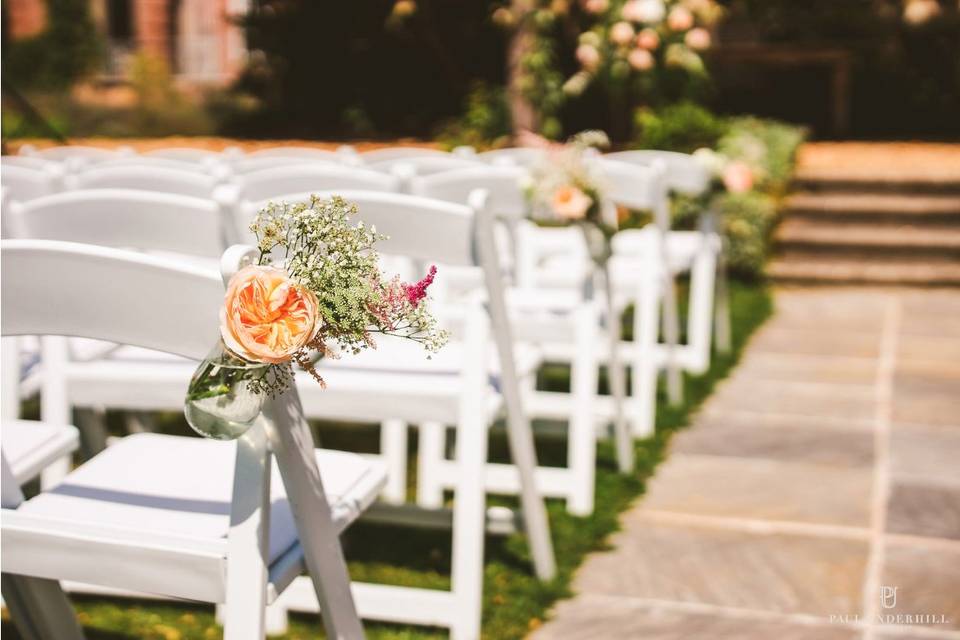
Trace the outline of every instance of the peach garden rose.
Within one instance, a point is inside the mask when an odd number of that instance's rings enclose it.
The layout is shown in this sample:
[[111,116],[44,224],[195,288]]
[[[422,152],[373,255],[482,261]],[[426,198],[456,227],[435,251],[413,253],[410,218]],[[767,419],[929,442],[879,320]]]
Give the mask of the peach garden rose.
[[553,195],[551,204],[554,212],[559,218],[566,220],[575,220],[584,218],[593,201],[591,198],[580,189],[571,185],[565,185],[556,189]]
[[268,266],[248,266],[235,274],[229,282],[221,315],[220,333],[225,345],[237,355],[249,361],[276,364],[289,360],[314,337],[318,327],[318,304],[316,295],[311,291],[294,283],[282,269]]

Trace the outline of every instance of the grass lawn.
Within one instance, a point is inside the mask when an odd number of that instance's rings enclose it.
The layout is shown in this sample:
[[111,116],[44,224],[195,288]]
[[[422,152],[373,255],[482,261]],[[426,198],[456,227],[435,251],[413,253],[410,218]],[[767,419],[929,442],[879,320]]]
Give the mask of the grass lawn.
[[[484,588],[483,637],[500,640],[522,637],[542,623],[551,604],[568,595],[571,577],[588,552],[605,549],[607,537],[618,528],[618,515],[643,493],[647,482],[664,456],[672,434],[686,425],[690,416],[737,361],[748,336],[770,315],[773,301],[763,286],[731,283],[734,351],[730,356],[714,357],[711,369],[703,376],[686,378],[685,405],[672,409],[658,402],[656,436],[636,443],[637,474],[627,477],[617,473],[611,444],[604,441],[598,449],[596,510],[590,518],[568,516],[559,500],[548,504],[559,571],[555,581],[543,585],[533,578],[526,544],[522,535],[487,538]],[[432,532],[358,523],[343,537],[352,577],[358,580],[434,588],[447,588],[450,559],[449,532]],[[215,624],[212,607],[149,601],[75,597],[74,602],[89,640],[152,639],[168,640],[221,638],[222,630]],[[337,449],[347,439],[356,450],[375,450],[376,429],[346,429],[335,426],[320,426],[319,435],[324,444]],[[447,637],[443,630],[368,623],[366,627],[369,638],[422,640]],[[317,617],[292,614],[287,640],[314,638],[323,632]],[[549,441],[537,444],[541,461],[564,460],[563,442]],[[551,387],[565,384],[563,374],[547,369],[540,383]],[[1,632],[9,638],[19,638],[5,611]],[[495,455],[504,455],[502,437],[491,443]],[[164,431],[178,432],[183,425],[164,425]]]

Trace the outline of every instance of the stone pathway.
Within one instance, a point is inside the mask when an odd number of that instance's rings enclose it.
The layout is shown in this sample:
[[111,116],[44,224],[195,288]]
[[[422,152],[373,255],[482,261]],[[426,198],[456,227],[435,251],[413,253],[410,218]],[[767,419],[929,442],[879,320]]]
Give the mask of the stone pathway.
[[[551,620],[531,635],[532,640],[626,638],[657,640],[679,639],[880,640],[960,639],[960,290],[789,289],[778,291],[776,316],[754,337],[739,367],[708,401],[691,427],[673,439],[670,457],[658,469],[645,497],[621,518],[623,530],[611,538],[612,551],[595,554],[580,569],[573,584],[577,596],[556,606]],[[926,616],[917,624],[906,624],[908,616]]]

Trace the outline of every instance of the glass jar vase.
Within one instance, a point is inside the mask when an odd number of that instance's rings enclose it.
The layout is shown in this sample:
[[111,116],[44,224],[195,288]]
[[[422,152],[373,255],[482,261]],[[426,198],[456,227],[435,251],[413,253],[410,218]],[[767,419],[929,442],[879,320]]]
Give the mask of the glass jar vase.
[[232,440],[240,437],[251,427],[261,411],[265,400],[265,393],[254,390],[256,382],[266,375],[269,364],[249,362],[235,355],[219,340],[217,344],[196,370],[190,382],[185,399],[184,414],[189,425],[199,434],[205,437],[218,440]]

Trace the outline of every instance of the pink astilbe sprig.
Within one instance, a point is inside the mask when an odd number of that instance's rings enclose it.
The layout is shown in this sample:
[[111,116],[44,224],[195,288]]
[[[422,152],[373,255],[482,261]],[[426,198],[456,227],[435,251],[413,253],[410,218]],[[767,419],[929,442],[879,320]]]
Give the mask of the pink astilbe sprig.
[[436,266],[432,266],[425,277],[414,283],[402,283],[398,276],[384,282],[378,275],[373,278],[371,285],[378,294],[367,305],[376,332],[404,337],[422,343],[428,351],[435,352],[448,340],[447,332],[439,329],[436,325],[436,321],[429,313],[423,302],[427,297],[427,290],[434,281],[437,271]]
[[427,295],[427,289],[433,282],[438,269],[434,264],[429,270],[426,276],[416,283],[412,284],[404,284],[403,287],[408,302],[415,310],[419,304]]

